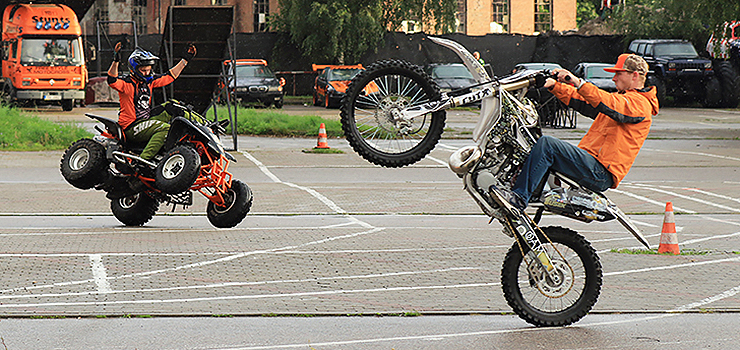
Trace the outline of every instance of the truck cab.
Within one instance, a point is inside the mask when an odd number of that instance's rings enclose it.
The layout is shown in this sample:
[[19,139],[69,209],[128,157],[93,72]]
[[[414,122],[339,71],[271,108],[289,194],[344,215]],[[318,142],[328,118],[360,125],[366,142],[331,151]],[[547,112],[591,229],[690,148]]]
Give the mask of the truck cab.
[[0,98],[7,103],[16,103],[33,102],[37,104],[60,104],[65,111],[72,110],[76,102],[85,99],[85,86],[88,74],[82,48],[81,29],[75,13],[67,6],[59,4],[11,4],[5,8],[2,19],[2,88]]

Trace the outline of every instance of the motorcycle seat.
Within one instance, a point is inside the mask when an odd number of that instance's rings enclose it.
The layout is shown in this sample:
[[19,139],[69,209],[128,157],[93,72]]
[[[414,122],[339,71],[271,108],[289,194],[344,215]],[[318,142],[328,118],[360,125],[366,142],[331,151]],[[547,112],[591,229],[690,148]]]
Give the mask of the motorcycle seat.
[[125,142],[125,134],[122,127],[118,123],[118,122],[108,118],[91,114],[89,113],[84,114],[90,118],[98,121],[102,123],[105,127],[108,133],[115,137],[119,141]]

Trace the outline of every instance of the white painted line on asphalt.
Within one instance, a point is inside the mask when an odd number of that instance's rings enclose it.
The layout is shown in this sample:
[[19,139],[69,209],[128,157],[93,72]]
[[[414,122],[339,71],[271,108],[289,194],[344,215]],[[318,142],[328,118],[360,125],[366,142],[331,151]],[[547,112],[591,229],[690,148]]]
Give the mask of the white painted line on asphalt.
[[739,293],[740,293],[740,285],[717,295],[703,299],[699,301],[681,306],[670,311],[675,312],[679,312],[686,311],[691,309],[698,308],[711,303],[722,300],[726,298],[731,297]]
[[675,150],[667,150],[647,148],[642,148],[649,151],[659,152],[663,152],[681,154],[697,155],[702,156],[721,159],[737,161],[740,161],[740,158],[725,156],[718,155],[700,152],[681,151]]
[[700,266],[720,263],[733,262],[740,262],[740,257],[733,258],[729,258],[713,260],[693,262],[689,263],[672,265],[660,266],[638,269],[626,270],[622,271],[608,272],[603,273],[603,276],[610,276],[623,275],[637,273],[658,271],[675,269],[679,268]]
[[702,190],[701,190],[697,188],[684,188],[682,189],[692,191],[706,195],[728,200],[733,201],[740,203],[740,199],[731,197]]
[[0,295],[0,300],[22,299],[33,298],[47,298],[77,296],[95,295],[104,293],[109,294],[139,293],[150,292],[166,292],[170,291],[236,287],[251,286],[258,286],[276,284],[302,283],[329,280],[327,281],[344,280],[356,280],[408,276],[464,271],[489,271],[491,270],[483,267],[457,267],[450,268],[420,271],[409,271],[349,276],[334,276],[303,279],[239,282],[228,282],[203,285],[180,286],[161,288],[119,290],[114,291],[110,290],[105,292],[100,290],[96,291],[73,292],[61,293],[28,294],[20,295]]
[[[668,191],[651,186],[636,183],[632,185],[627,185],[627,187],[644,189],[665,194],[697,202],[703,204],[716,207],[722,209],[736,212],[740,212],[740,209],[727,206],[708,201],[698,198],[677,193],[676,192]],[[674,208],[675,211],[675,205]]]
[[439,159],[435,158],[431,156],[427,155],[425,158],[435,162],[444,166],[448,166],[448,163]]
[[310,188],[287,182],[281,180],[275,175],[260,161],[246,151],[238,151],[255,164],[266,175],[275,182],[299,189],[307,192],[326,205],[332,210],[339,214],[345,214],[347,219],[366,228],[373,228],[373,226],[367,223],[346,214],[347,212],[325,196]]
[[[645,202],[657,205],[661,207],[665,208],[665,204],[648,198],[625,191],[615,189],[611,189],[610,191],[628,196]],[[692,214],[696,213],[695,211],[682,208],[674,205],[674,211],[680,211]],[[623,187],[630,186],[625,184]]]
[[451,289],[470,288],[499,286],[501,282],[490,282],[488,283],[477,283],[446,285],[424,286],[392,287],[351,290],[336,290],[312,292],[304,292],[269,294],[245,295],[220,296],[193,298],[130,300],[103,301],[85,302],[62,302],[40,303],[16,304],[0,304],[0,309],[5,308],[17,308],[61,306],[104,306],[136,304],[158,304],[181,303],[212,301],[265,299],[295,297],[334,295],[385,292],[411,291],[422,290]]
[[102,293],[108,293],[112,291],[108,278],[106,269],[102,261],[102,254],[92,254],[89,256],[93,278],[93,280],[97,288],[97,292]]
[[[369,230],[340,236],[332,237],[300,244],[264,250],[257,250],[248,252],[244,252],[217,259],[204,261],[162,269],[141,272],[110,277],[107,279],[112,280],[126,278],[149,276],[162,273],[178,271],[180,270],[201,267],[233,260],[248,256],[293,249],[320,244],[346,238],[353,238],[378,232],[383,231],[385,228],[374,228]],[[28,290],[44,288],[77,285],[94,282],[94,279],[86,279],[88,280],[69,281],[37,286],[22,287],[12,289],[0,290],[0,293],[7,292],[13,292],[21,290]]]

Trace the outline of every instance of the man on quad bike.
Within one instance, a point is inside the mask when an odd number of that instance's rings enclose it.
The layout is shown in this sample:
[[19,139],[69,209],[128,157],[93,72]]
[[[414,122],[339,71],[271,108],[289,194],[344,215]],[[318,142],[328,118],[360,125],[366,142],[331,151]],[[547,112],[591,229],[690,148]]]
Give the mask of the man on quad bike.
[[170,127],[169,123],[173,116],[163,108],[151,107],[152,89],[168,85],[176,79],[188,63],[195,55],[197,50],[194,45],[190,44],[181,56],[181,60],[166,73],[154,75],[153,66],[159,58],[151,53],[137,47],[128,58],[130,75],[123,78],[118,77],[122,43],[115,44],[113,61],[107,73],[107,81],[110,87],[119,92],[120,108],[118,122],[124,130],[128,142],[146,145],[139,157],[150,161],[163,146]]

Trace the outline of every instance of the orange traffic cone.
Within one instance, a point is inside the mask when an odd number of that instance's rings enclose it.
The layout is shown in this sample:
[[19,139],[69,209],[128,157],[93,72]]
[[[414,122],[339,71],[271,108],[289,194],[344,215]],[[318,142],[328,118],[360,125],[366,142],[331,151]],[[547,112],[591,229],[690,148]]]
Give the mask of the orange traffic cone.
[[324,122],[323,124],[322,122],[319,129],[317,146],[313,148],[320,149],[328,149],[330,148],[327,141],[327,135]]
[[672,203],[667,201],[666,206],[665,213],[658,253],[664,253],[668,252],[678,256],[680,252],[678,244],[678,239],[676,231],[675,222]]

